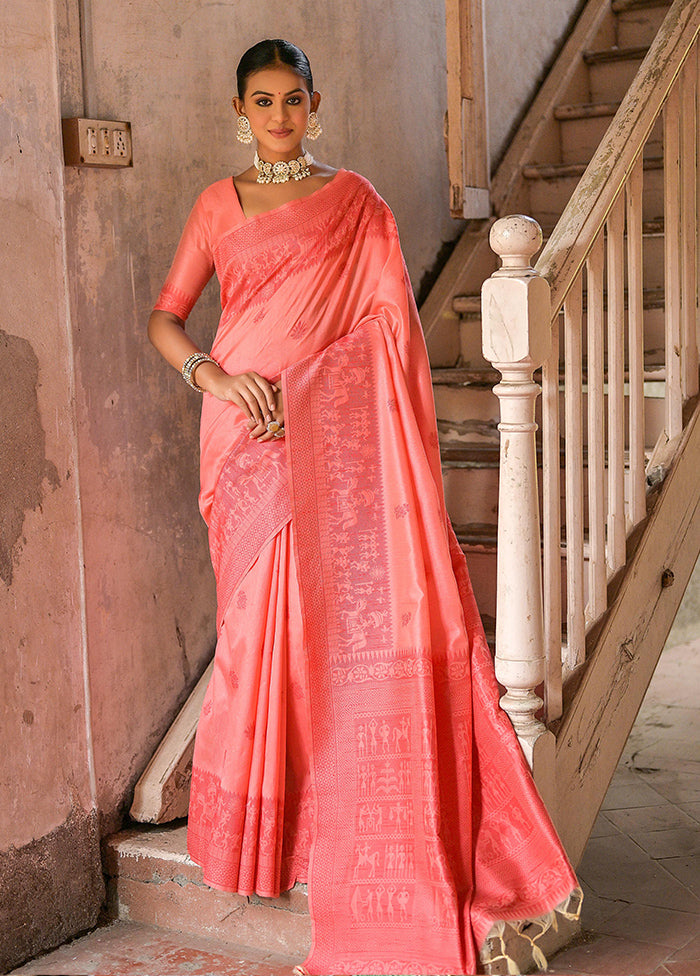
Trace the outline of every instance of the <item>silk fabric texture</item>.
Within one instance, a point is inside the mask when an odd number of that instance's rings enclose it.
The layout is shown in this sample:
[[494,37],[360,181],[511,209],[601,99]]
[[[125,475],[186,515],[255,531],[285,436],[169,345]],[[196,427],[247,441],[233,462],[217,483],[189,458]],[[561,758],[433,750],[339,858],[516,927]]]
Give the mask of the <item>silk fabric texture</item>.
[[188,831],[189,854],[203,867],[206,882],[224,890],[273,896],[299,881],[308,881],[313,944],[305,966],[313,974],[463,974],[476,972],[478,949],[495,921],[537,917],[563,901],[577,885],[507,717],[498,704],[499,692],[466,566],[445,509],[430,371],[421,329],[392,214],[365,178],[344,170],[311,195],[246,220],[231,179],[215,183],[200,196],[187,223],[171,270],[156,306],[185,318],[214,269],[221,284],[222,315],[211,354],[230,375],[252,370],[283,385],[287,438],[262,444],[250,439],[242,411],[205,393],[202,410],[200,508],[207,523],[217,584],[217,650],[196,739]]

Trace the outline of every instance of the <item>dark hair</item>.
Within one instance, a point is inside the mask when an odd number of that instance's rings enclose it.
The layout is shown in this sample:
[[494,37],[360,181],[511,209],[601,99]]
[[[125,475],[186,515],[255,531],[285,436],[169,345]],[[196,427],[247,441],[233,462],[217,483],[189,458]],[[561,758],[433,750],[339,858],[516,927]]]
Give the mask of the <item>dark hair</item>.
[[291,68],[305,80],[309,93],[313,94],[313,79],[309,61],[305,53],[295,45],[282,39],[266,39],[256,44],[244,53],[237,67],[237,78],[238,94],[240,98],[244,97],[247,82],[249,77],[256,72],[275,65],[285,65]]

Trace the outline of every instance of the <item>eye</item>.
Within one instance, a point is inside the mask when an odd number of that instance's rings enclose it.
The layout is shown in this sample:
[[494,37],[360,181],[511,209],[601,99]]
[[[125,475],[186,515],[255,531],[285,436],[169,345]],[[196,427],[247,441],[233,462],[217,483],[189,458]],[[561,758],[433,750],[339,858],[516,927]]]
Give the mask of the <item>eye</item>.
[[266,98],[261,98],[255,102],[256,105],[260,107],[268,107],[271,103],[270,99]]
[[288,99],[288,103],[291,105],[296,105],[301,104],[301,97],[299,96],[292,96]]

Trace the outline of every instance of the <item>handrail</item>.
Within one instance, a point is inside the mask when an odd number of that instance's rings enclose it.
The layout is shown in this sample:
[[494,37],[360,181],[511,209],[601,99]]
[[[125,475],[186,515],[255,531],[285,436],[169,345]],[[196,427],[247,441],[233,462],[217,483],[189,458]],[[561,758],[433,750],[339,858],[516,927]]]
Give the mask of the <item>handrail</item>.
[[[681,439],[684,401],[698,393],[698,190],[700,7],[696,0],[675,0],[615,117],[534,269],[527,262],[541,229],[532,220],[518,216],[500,218],[491,229],[491,243],[504,264],[482,287],[482,335],[484,354],[503,375],[495,391],[501,403],[501,431],[496,628],[496,675],[507,690],[501,703],[510,716],[540,785],[546,785],[552,747],[551,733],[539,719],[538,685],[544,683],[546,723],[561,717],[563,677],[585,662],[588,636],[608,608],[608,583],[626,564],[629,533],[647,516],[647,452],[654,444],[651,465]],[[664,346],[664,420],[652,431],[645,394],[645,349],[657,349]],[[531,378],[542,367],[542,537],[540,533],[535,442],[535,400],[539,389]],[[658,118],[663,119],[663,160],[652,160],[648,178],[644,147]],[[663,226],[663,259],[648,257],[650,225],[656,235]],[[663,271],[664,311],[649,296],[657,292],[659,270]]]
[[643,61],[633,82],[537,262],[535,268],[550,283],[553,315],[558,313],[570,288],[583,265],[627,177],[631,173],[668,94],[682,67],[700,27],[700,6],[696,0],[675,0]]

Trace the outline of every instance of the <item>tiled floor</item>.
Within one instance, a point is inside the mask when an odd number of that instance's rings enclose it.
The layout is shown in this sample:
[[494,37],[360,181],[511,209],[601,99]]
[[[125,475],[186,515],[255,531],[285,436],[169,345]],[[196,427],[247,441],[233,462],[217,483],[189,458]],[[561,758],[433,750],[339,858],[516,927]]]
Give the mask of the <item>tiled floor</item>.
[[14,972],[36,976],[220,976],[291,976],[292,969],[299,961],[275,955],[163,930],[154,927],[124,922],[114,922],[19,969]]
[[[685,601],[644,702],[588,844],[578,872],[586,894],[583,916],[585,935],[581,944],[563,951],[550,962],[549,974],[588,976],[700,976],[700,695],[700,615],[696,589]],[[296,960],[123,922],[110,925],[15,971],[18,976],[177,976],[289,976]]]
[[686,601],[665,649],[603,805],[578,871],[586,894],[583,915],[586,942],[564,951],[551,961],[550,972],[602,976],[700,976],[700,694],[700,616],[696,597]]

